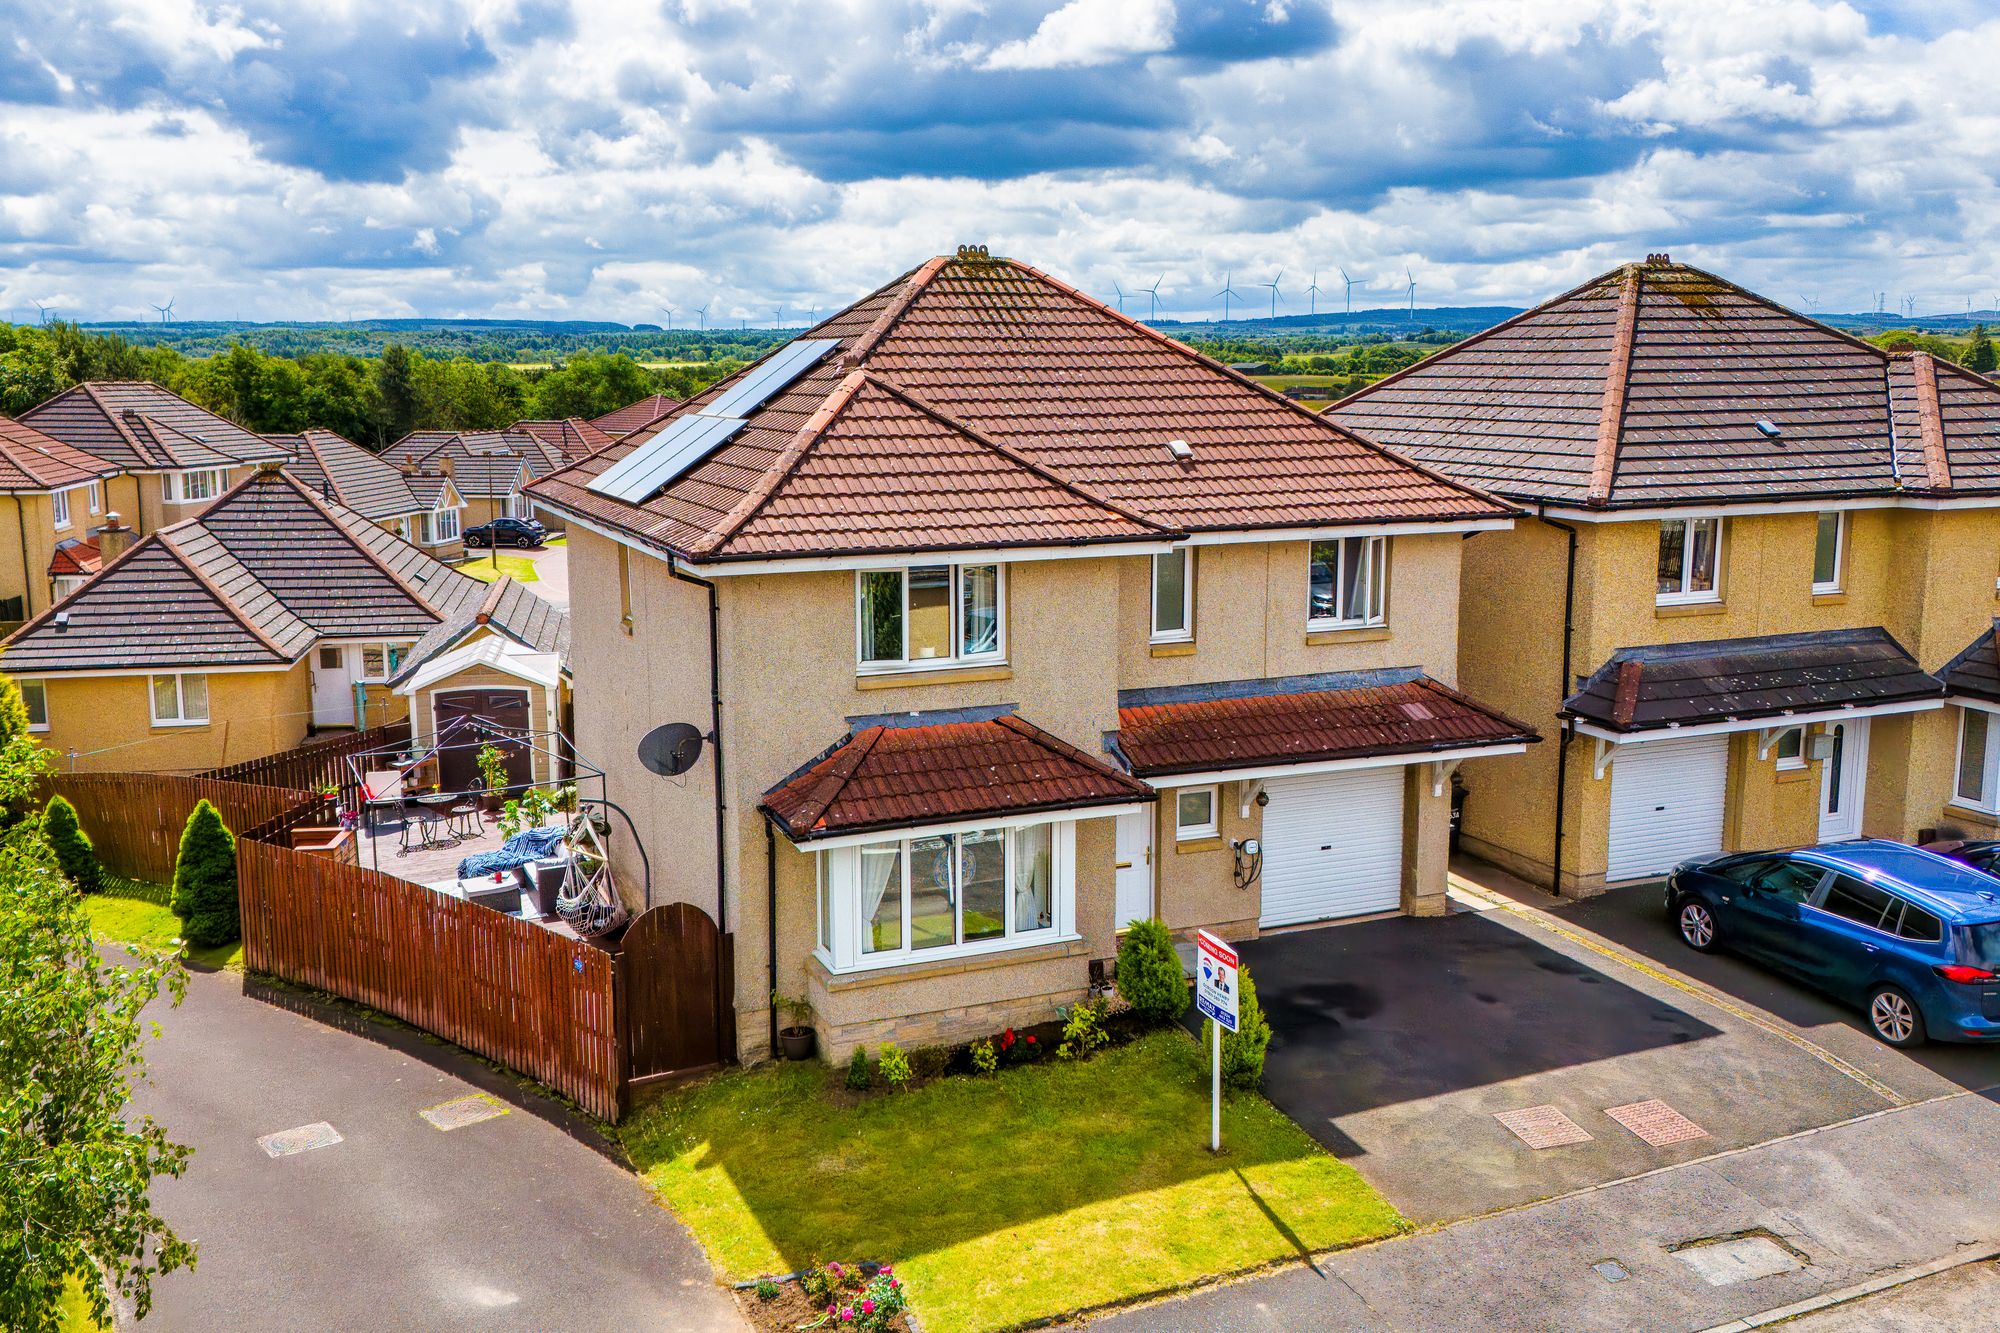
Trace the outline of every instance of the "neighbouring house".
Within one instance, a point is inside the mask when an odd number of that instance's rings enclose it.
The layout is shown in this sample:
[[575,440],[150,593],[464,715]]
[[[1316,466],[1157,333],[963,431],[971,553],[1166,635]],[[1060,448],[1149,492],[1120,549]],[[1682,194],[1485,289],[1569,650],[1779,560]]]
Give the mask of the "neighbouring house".
[[679,406],[681,400],[662,394],[651,394],[637,401],[593,419],[589,424],[614,440],[622,438],[659,421]]
[[[494,636],[561,656],[562,612],[523,594],[510,580],[491,586],[468,577],[314,487],[273,460],[217,498],[202,513],[134,539],[130,528],[105,533],[131,545],[107,551],[102,568],[69,596],[0,642],[0,668],[20,683],[34,726],[63,767],[78,770],[196,771],[289,748],[317,728],[375,725],[406,714],[413,696],[393,686],[414,663],[434,664],[443,645]],[[428,678],[423,703],[444,706],[456,686],[450,674]],[[486,689],[489,664],[466,662],[463,689]]]
[[[677,408],[664,422],[532,484],[535,503],[570,520],[577,735],[650,854],[655,898],[702,905],[733,938],[737,1050],[748,1058],[770,1050],[773,989],[811,999],[827,1055],[881,1040],[946,1042],[1046,1018],[1101,976],[1127,922],[1155,916],[1183,934],[1207,926],[1233,936],[1362,914],[1444,912],[1451,768],[1468,756],[1524,750],[1534,732],[1458,689],[1457,588],[1466,535],[1509,528],[1514,508],[1389,453],[1031,267],[969,249],[927,262]],[[655,727],[689,722],[709,743],[697,756],[685,731],[667,764]]]
[[[448,482],[421,497],[401,469],[379,455],[329,429],[311,428],[296,435],[274,434],[263,437],[287,450],[286,469],[319,495],[342,504],[410,542],[420,542],[442,558],[450,557],[434,548],[452,545],[451,541],[424,541],[426,517],[436,513],[438,497],[448,489]],[[461,503],[447,499],[447,508]]]
[[66,594],[98,564],[95,532],[106,518],[105,486],[119,471],[101,459],[44,434],[23,422],[0,416],[0,542],[0,623],[15,626]]
[[1464,767],[1463,845],[1534,881],[1574,893],[1657,876],[1689,857],[1879,835],[1911,840],[1948,823],[1990,834],[2000,827],[2000,696],[1988,678],[2000,561],[2000,385],[1923,353],[1888,353],[1720,279],[1659,255],[1619,268],[1330,406],[1328,417],[1446,474],[1524,505],[1532,517],[1467,543],[1461,589],[1460,686],[1561,740],[1514,757],[1483,759]]
[[517,420],[506,429],[510,432],[532,435],[557,452],[564,462],[575,462],[613,443],[615,438],[588,421],[572,417],[558,420]]
[[426,474],[446,476],[462,501],[459,526],[477,526],[500,516],[527,518],[537,516],[525,490],[530,482],[565,465],[566,461],[560,449],[527,430],[488,431],[415,431],[388,447],[382,456],[413,476]]

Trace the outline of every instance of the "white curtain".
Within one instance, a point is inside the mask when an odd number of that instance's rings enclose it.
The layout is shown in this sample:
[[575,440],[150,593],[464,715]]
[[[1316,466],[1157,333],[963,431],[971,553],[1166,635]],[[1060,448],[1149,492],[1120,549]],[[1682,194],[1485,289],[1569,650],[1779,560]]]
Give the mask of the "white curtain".
[[1014,830],[1014,928],[1017,933],[1045,928],[1052,924],[1051,875],[1051,825],[1039,824]]
[[[864,912],[864,951],[875,951],[874,921],[882,903],[893,887],[899,898],[897,914],[900,918],[901,870],[901,845],[897,843],[860,848],[859,862]],[[891,948],[901,947],[898,940]]]

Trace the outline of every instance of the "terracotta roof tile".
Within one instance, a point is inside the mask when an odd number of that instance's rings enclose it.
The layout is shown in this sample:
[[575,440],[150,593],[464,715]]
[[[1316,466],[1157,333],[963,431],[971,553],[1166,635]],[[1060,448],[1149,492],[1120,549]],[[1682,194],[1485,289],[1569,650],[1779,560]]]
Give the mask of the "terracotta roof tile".
[[558,450],[527,430],[501,431],[415,431],[385,449],[381,455],[395,465],[430,474],[440,473],[449,458],[453,484],[463,497],[498,500],[508,497],[526,478],[542,477],[564,466],[565,461]]
[[860,725],[829,751],[765,793],[760,805],[795,843],[842,834],[1006,815],[1155,800],[1150,787],[1006,711],[997,715],[927,723],[921,717]]
[[0,493],[36,493],[81,486],[98,479],[118,475],[118,467],[48,435],[22,422],[0,415]]
[[1487,708],[1412,669],[1396,669],[1121,691],[1115,747],[1136,774],[1146,777],[1384,755],[1411,754],[1532,742],[1539,739],[1532,728]]
[[589,424],[613,439],[617,439],[659,420],[680,405],[681,400],[662,394],[652,394],[624,407],[617,409],[591,420]]
[[614,443],[614,437],[594,424],[576,417],[558,420],[518,420],[506,428],[509,433],[524,433],[532,435],[557,452],[564,463],[573,462],[586,457]]
[[70,576],[86,576],[98,572],[102,566],[100,548],[94,540],[68,538],[57,543],[47,572],[51,577]]
[[126,471],[216,466],[282,457],[283,450],[221,416],[200,407],[158,385],[143,381],[91,381],[72,387],[22,414],[22,419],[44,433]]

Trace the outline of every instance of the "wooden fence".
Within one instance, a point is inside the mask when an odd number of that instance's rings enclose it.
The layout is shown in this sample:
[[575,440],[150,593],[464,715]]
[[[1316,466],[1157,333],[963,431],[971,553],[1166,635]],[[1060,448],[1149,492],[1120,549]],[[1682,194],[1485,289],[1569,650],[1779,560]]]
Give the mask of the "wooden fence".
[[351,810],[360,809],[359,783],[346,761],[349,756],[393,746],[407,746],[412,738],[408,719],[361,731],[340,733],[272,754],[207,771],[200,777],[310,791],[328,782],[340,788],[343,806]]
[[292,815],[298,823],[322,805],[308,792],[235,781],[147,773],[59,774],[48,775],[47,792],[64,796],[77,809],[80,822],[93,841],[100,861],[115,874],[152,883],[171,883],[181,834],[196,803],[205,798],[216,806],[228,828],[240,831],[279,825]]
[[250,968],[367,1004],[527,1074],[608,1121],[620,1117],[625,1065],[615,1000],[615,961],[610,953],[536,925],[389,875],[246,838],[238,842],[239,888],[246,964]]

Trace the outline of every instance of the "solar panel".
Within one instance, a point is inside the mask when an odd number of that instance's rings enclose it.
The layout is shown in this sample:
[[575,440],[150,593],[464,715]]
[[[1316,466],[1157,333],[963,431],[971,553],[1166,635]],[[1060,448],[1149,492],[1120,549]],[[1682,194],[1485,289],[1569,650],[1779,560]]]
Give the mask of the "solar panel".
[[838,339],[796,340],[748,372],[741,381],[696,411],[677,418],[661,431],[586,485],[590,491],[630,504],[640,504],[698,464],[747,425],[743,417],[783,390],[839,345]]

